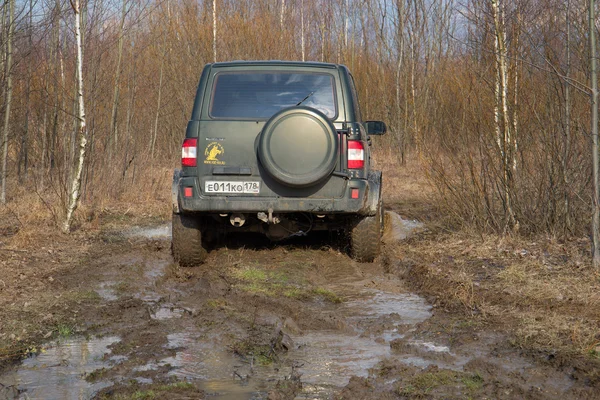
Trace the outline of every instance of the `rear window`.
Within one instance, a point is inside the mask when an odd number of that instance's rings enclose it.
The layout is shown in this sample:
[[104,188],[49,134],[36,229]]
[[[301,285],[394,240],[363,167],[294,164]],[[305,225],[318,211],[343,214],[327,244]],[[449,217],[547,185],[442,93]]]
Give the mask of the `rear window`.
[[267,119],[280,110],[301,104],[322,111],[329,119],[334,119],[337,114],[334,91],[334,83],[333,76],[329,74],[268,72],[264,73],[238,73],[222,72],[217,75],[214,84],[209,114],[213,118],[228,118]]

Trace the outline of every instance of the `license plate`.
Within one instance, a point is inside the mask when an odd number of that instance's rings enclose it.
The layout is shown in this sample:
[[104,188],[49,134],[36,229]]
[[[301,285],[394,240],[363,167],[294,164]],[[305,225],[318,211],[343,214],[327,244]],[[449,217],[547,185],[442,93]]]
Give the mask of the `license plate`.
[[258,194],[260,191],[260,182],[252,181],[241,182],[237,181],[205,181],[205,193],[228,193],[236,194],[234,193],[247,194]]

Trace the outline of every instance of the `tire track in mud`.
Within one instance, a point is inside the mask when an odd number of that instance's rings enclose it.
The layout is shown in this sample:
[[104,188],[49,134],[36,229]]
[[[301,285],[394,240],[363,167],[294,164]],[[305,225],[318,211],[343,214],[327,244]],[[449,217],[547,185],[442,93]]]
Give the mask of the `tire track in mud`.
[[[346,398],[380,398],[381,393],[409,394],[401,377],[439,369],[454,371],[459,382],[476,374],[475,370],[501,368],[504,375],[533,376],[542,393],[557,394],[569,388],[568,379],[534,369],[528,362],[512,355],[489,355],[500,338],[485,335],[464,346],[455,346],[434,334],[437,325],[429,323],[434,310],[424,299],[409,292],[398,275],[386,273],[391,262],[385,254],[373,264],[355,263],[337,247],[322,247],[322,243],[300,241],[276,246],[257,244],[225,247],[212,252],[203,266],[183,269],[173,264],[168,245],[169,233],[165,226],[149,229],[135,228],[119,235],[109,252],[104,252],[85,269],[87,288],[98,293],[98,304],[84,315],[87,325],[97,336],[89,338],[75,337],[48,344],[46,352],[24,362],[0,378],[0,383],[15,390],[3,398],[34,398],[42,392],[42,398],[102,398],[148,390],[169,391],[165,398],[176,398],[179,393],[196,398],[211,397],[226,399],[326,399],[346,387],[340,394]],[[384,241],[390,246],[410,235],[420,224],[402,219],[396,214],[388,213]],[[382,368],[398,372],[391,378],[376,372]],[[468,388],[458,387],[458,394],[472,395]],[[526,382],[509,393],[523,393]],[[191,386],[177,385],[173,381],[188,382]]]

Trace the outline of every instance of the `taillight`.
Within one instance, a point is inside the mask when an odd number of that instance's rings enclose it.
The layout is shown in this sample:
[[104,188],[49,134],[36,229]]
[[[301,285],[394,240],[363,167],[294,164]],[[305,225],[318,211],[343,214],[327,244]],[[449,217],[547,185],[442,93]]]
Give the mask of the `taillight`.
[[197,163],[197,138],[188,138],[184,140],[182,147],[182,167],[196,167]]
[[362,141],[348,140],[348,169],[362,169],[364,166],[364,146]]

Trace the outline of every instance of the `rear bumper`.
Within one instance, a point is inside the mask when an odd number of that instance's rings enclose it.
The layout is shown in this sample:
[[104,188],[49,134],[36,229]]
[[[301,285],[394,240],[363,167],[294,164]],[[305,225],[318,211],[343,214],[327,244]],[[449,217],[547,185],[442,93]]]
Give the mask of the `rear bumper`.
[[[350,179],[343,195],[339,198],[282,197],[261,197],[249,195],[242,196],[238,195],[228,196],[203,195],[197,190],[198,184],[196,177],[180,177],[175,173],[173,187],[174,202],[176,197],[177,204],[173,204],[175,212],[193,213],[198,212],[224,213],[237,212],[243,213],[252,212],[266,212],[270,210],[276,213],[308,212],[318,214],[348,214],[371,215],[375,214],[369,198],[374,188],[372,182],[362,179]],[[192,197],[184,197],[184,187],[194,188]],[[351,199],[352,189],[358,189],[359,195],[357,199]]]

